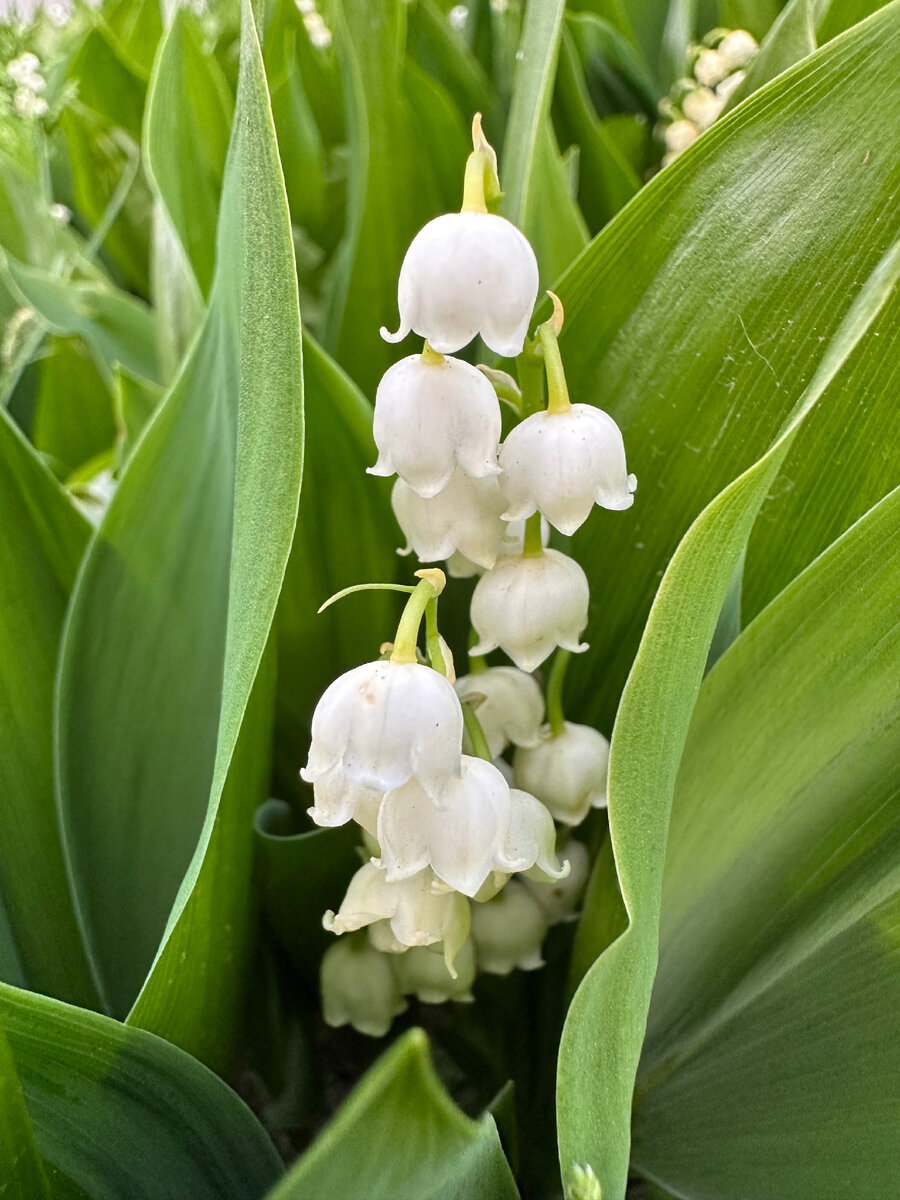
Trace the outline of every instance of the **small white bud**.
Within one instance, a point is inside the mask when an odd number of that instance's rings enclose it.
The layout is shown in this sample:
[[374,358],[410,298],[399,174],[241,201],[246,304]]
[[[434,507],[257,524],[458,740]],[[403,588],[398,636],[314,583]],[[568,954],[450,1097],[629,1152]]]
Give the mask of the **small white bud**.
[[540,687],[534,677],[513,667],[500,666],[462,677],[456,681],[456,690],[461,699],[476,695],[484,697],[475,710],[492,756],[496,759],[510,743],[519,746],[536,745],[540,740],[540,731],[544,713],[544,700]]
[[412,331],[426,339],[434,350],[447,355],[459,350],[480,333],[485,343],[501,357],[514,357],[521,353],[538,290],[539,278],[536,257],[525,236],[507,219],[490,213],[464,212],[445,214],[429,222],[413,239],[402,264],[398,285],[399,331],[393,335],[382,329],[382,336],[395,343]]
[[402,991],[406,994],[413,994],[424,1003],[439,1004],[449,1000],[460,1002],[470,1002],[474,1000],[471,990],[474,982],[476,970],[476,959],[474,946],[470,939],[463,946],[456,959],[457,978],[453,978],[447,968],[440,950],[432,947],[417,947],[407,950],[394,961],[394,968]]
[[541,554],[501,558],[494,568],[484,574],[475,587],[471,604],[471,621],[480,641],[470,650],[473,655],[483,655],[498,647],[504,650],[521,670],[530,672],[540,665],[558,645],[578,654],[588,648],[578,640],[587,622],[589,586],[582,568],[571,558],[553,549],[547,549]]
[[523,876],[522,881],[538,904],[551,925],[568,919],[577,909],[586,885],[590,870],[590,858],[586,845],[573,838],[566,843],[564,855],[570,866],[569,874],[558,880],[538,880]]
[[434,873],[428,870],[395,882],[388,882],[385,870],[372,862],[365,864],[354,874],[338,912],[328,911],[323,916],[323,927],[339,936],[385,920],[389,924],[391,935],[401,947],[422,946],[443,943],[447,966],[453,973],[453,963],[469,932],[469,906],[465,897],[451,890],[439,890]]
[[386,795],[379,812],[377,838],[382,850],[379,865],[385,868],[388,882],[409,879],[430,866],[438,880],[466,896],[474,897],[494,870],[510,874],[537,866],[552,877],[560,877],[568,868],[560,867],[555,856],[555,830],[549,812],[533,797],[510,788],[503,775],[492,763],[463,754],[461,777],[450,780],[434,803],[414,780]]
[[[451,683],[437,672],[423,665],[387,661],[366,663],[343,674],[326,689],[313,714],[312,737],[308,763],[300,772],[302,779],[313,784],[334,772],[340,772],[347,780],[375,792],[387,792],[416,777],[429,794],[439,794],[449,776],[459,775],[463,720],[460,703]],[[332,812],[337,780],[331,775],[322,804],[316,794],[317,807]]]
[[699,128],[691,121],[682,119],[674,122],[665,128],[664,140],[668,152],[675,155],[679,154],[688,148],[699,137]]
[[589,726],[565,722],[561,731],[554,738],[548,726],[543,730],[543,740],[535,747],[518,749],[514,757],[516,783],[537,797],[550,811],[555,819],[569,825],[576,825],[583,821],[591,807],[605,807],[607,802],[607,781],[609,757],[609,743],[603,735]]
[[717,48],[717,52],[724,62],[729,71],[746,66],[758,49],[758,44],[755,39],[748,31],[740,29],[731,31],[724,36]]
[[408,1008],[389,959],[366,942],[345,940],[329,947],[323,957],[320,969],[320,985],[323,1016],[327,1025],[336,1028],[349,1024],[362,1033],[375,1038],[386,1035],[394,1018]]
[[702,87],[689,92],[682,101],[682,108],[686,117],[697,126],[701,132],[710,127],[718,118],[724,109],[725,99],[709,88]]
[[490,974],[509,975],[513,969],[534,970],[544,966],[541,949],[548,925],[540,906],[521,882],[512,879],[495,898],[485,903],[472,905],[472,938],[475,944],[479,970]]
[[601,1184],[590,1164],[579,1164],[575,1163],[566,1182],[565,1200],[603,1200]]
[[501,429],[501,415],[495,391],[483,374],[469,364],[449,357],[432,361],[421,355],[412,355],[391,366],[378,385],[372,431],[380,456],[368,473],[386,477],[396,472],[420,497],[433,497],[448,485],[457,467],[475,479],[498,474],[497,452]]
[[27,87],[17,87],[14,96],[14,106],[17,113],[25,119],[39,118],[47,113],[48,105],[46,100]]
[[67,206],[61,203],[55,203],[50,206],[49,211],[51,217],[60,225],[66,225],[70,223],[72,218],[72,210]]
[[694,76],[701,85],[708,87],[714,87],[729,73],[730,67],[725,57],[717,50],[705,48],[700,51],[694,65]]
[[551,524],[567,536],[573,534],[586,519],[595,503],[611,510],[624,510],[632,505],[637,482],[634,476],[627,473],[624,443],[620,430],[613,418],[599,408],[585,404],[574,404],[567,411],[555,413],[547,411],[534,413],[512,430],[500,451],[499,461],[502,472],[500,485],[509,503],[504,520],[525,519],[539,509]]
[[32,81],[37,76],[40,65],[40,60],[34,53],[26,51],[8,63],[6,69],[11,79],[18,85],[30,86],[34,90],[40,90],[40,88],[35,88]]
[[449,559],[459,551],[472,562],[484,568],[493,566],[507,526],[499,517],[506,505],[495,475],[474,479],[457,468],[446,487],[434,496],[425,499],[419,495],[402,479],[397,479],[392,492],[392,505],[399,524],[409,543],[401,553],[408,553],[412,548],[421,562],[432,562]]

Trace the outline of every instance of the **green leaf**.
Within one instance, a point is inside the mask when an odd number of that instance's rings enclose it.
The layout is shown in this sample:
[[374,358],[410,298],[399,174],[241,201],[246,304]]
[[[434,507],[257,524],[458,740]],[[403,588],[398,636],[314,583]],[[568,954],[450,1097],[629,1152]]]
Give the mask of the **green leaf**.
[[213,837],[222,791],[275,608],[295,525],[302,463],[302,391],[299,318],[289,219],[255,28],[246,5],[241,46],[241,78],[218,230],[218,262],[207,321],[178,380],[139,442],[85,561],[71,607],[61,662],[57,709],[59,802],[74,886],[98,984],[111,1011],[125,1015],[150,971],[171,971],[166,946],[186,912]]
[[278,606],[278,757],[285,780],[293,781],[306,753],[312,711],[321,693],[336,676],[362,661],[376,658],[380,644],[394,633],[396,599],[386,592],[363,592],[318,613],[319,607],[335,592],[358,582],[391,582],[397,575],[399,535],[389,504],[390,485],[364,473],[375,460],[371,407],[348,377],[311,338],[304,337],[304,390],[307,449],[304,485],[295,537]]
[[68,1198],[74,1190],[95,1200],[120,1200],[125,1196],[139,1196],[144,1200],[172,1200],[173,1196],[190,1196],[192,1200],[251,1200],[262,1195],[280,1175],[280,1160],[265,1132],[234,1092],[193,1059],[161,1039],[98,1015],[0,984],[0,1023],[5,1029],[39,1151],[53,1180],[53,1195]]
[[[766,453],[708,505],[686,533],[662,580],[618,712],[612,740],[609,774],[609,821],[619,880],[629,919],[628,929],[595,962],[577,990],[568,1014],[561,1044],[557,1095],[561,1160],[565,1179],[578,1163],[591,1163],[608,1200],[621,1200],[627,1181],[632,1093],[658,953],[658,926],[669,811],[678,768],[716,622],[757,513],[791,446],[796,430],[859,343],[900,279],[900,245],[897,241],[865,283],[783,429]],[[593,915],[586,909],[582,919],[588,927]]]
[[[894,165],[900,156],[900,93],[890,84],[900,70],[900,9],[891,5],[762,89],[709,131],[684,155],[658,176],[604,229],[558,285],[567,316],[561,343],[572,399],[605,407],[622,426],[631,469],[640,481],[634,507],[626,513],[596,513],[572,540],[573,554],[584,566],[591,586],[590,651],[571,663],[569,695],[572,714],[608,729],[662,572],[689,524],[705,504],[762,452],[808,380],[826,342],[851,304],[856,288],[900,229]],[[790,162],[790,170],[773,170],[772,146]],[[858,409],[848,393],[844,421]],[[728,272],[714,267],[727,252]]]
[[282,800],[270,799],[260,809],[254,819],[263,910],[268,924],[295,968],[308,975],[315,975],[323,951],[334,939],[323,930],[322,917],[327,909],[337,910],[352,875],[361,863],[356,850],[359,843],[358,830],[351,825],[333,829],[297,829],[298,822],[291,807]]
[[269,1196],[268,1200],[463,1200],[513,1200],[519,1195],[503,1153],[493,1118],[486,1114],[479,1123],[468,1119],[452,1102],[431,1066],[426,1035],[415,1028],[395,1043],[365,1076],[325,1131]]
[[51,1193],[41,1159],[36,1147],[30,1119],[22,1095],[14,1061],[2,1026],[0,1026],[0,1164],[4,1165],[3,1194],[6,1200],[50,1200]]
[[900,1185],[895,1134],[900,1113],[894,1085],[900,1066],[895,1023],[900,997],[896,927],[900,914],[900,823],[897,736],[900,713],[898,594],[900,590],[900,491],[894,491],[823,554],[745,630],[700,689],[675,792],[663,894],[660,960],[639,1082],[635,1126],[635,1163],[677,1194],[828,1200],[897,1194]]
[[253,814],[268,794],[271,766],[275,684],[274,655],[267,652],[260,666],[225,783],[215,824],[195,884],[161,955],[127,1019],[127,1023],[156,1033],[222,1074],[230,1067],[239,1039],[239,1028],[248,981],[256,914],[256,897],[251,885],[254,851]]
[[49,456],[60,475],[64,476],[111,448],[117,434],[110,391],[84,346],[76,340],[55,340],[48,355],[38,363],[39,380],[31,431],[31,439],[36,449]]
[[210,291],[215,265],[217,216],[234,104],[228,85],[214,56],[204,51],[196,18],[187,8],[178,8],[160,46],[151,79],[147,105],[144,150],[146,169],[154,187],[161,195],[205,297]]
[[156,338],[153,313],[143,302],[109,284],[96,281],[72,281],[39,269],[29,267],[7,256],[4,266],[13,287],[21,295],[23,302],[33,307],[49,329],[59,335],[79,335],[90,348],[111,382],[114,366],[121,365],[131,372],[155,382],[162,382],[157,359]]
[[5,731],[0,766],[0,891],[16,959],[29,986],[91,1007],[96,999],[73,910],[58,831],[53,791],[52,704],[55,668],[66,606],[90,529],[4,411],[0,410],[0,726]]

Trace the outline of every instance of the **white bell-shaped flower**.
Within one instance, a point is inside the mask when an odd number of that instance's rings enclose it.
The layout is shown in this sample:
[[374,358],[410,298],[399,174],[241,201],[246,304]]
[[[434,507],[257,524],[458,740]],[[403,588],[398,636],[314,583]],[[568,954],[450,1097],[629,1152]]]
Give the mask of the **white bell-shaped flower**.
[[587,623],[589,595],[588,579],[577,562],[556,550],[548,549],[539,554],[505,557],[482,576],[475,588],[471,603],[471,622],[480,640],[469,653],[482,656],[499,646],[523,672],[534,671],[558,645],[575,653],[588,649],[579,639]]
[[519,746],[536,745],[540,740],[540,731],[544,713],[544,700],[540,687],[534,677],[513,667],[500,666],[462,677],[456,680],[456,690],[461,699],[479,695],[484,697],[475,710],[491,754],[496,759],[510,743]]
[[632,506],[636,479],[627,473],[624,442],[617,424],[607,413],[591,405],[576,403],[563,412],[542,411],[532,414],[512,430],[500,450],[501,488],[509,501],[504,520],[523,519],[540,510],[551,524],[566,535],[571,535],[586,519],[595,503],[608,509],[621,510]]
[[[524,551],[525,520],[503,522],[504,533],[496,554],[496,558],[518,555]],[[458,551],[446,559],[447,574],[453,578],[469,578],[483,573],[484,568]],[[549,544],[550,527],[546,519],[541,519],[541,534],[542,544],[545,548]],[[502,505],[506,508],[506,500]]]
[[730,65],[727,59],[718,49],[703,48],[698,55],[694,65],[694,76],[701,85],[709,87],[714,87],[729,73]]
[[726,99],[709,88],[701,87],[688,93],[682,101],[682,109],[687,119],[694,123],[701,132],[708,128],[718,119],[724,108]]
[[377,835],[381,850],[380,865],[385,868],[388,881],[408,879],[429,866],[440,881],[464,895],[474,897],[493,871],[513,873],[537,866],[551,877],[560,877],[568,868],[559,866],[555,853],[555,830],[549,812],[533,797],[510,789],[503,775],[492,763],[463,754],[461,777],[450,781],[434,803],[414,780],[387,795],[380,808]]
[[748,31],[741,29],[729,31],[722,39],[717,47],[717,52],[730,71],[746,66],[759,48],[756,40]]
[[506,524],[499,517],[506,504],[495,475],[474,479],[457,468],[446,487],[436,495],[426,498],[419,495],[402,479],[398,479],[393,488],[391,500],[395,515],[408,543],[401,553],[413,551],[421,562],[432,562],[449,559],[458,552],[475,564],[484,568],[493,567],[506,532]]
[[425,225],[413,239],[402,264],[398,286],[399,330],[395,335],[382,328],[383,338],[396,343],[413,331],[426,339],[434,350],[447,354],[457,352],[479,333],[486,344],[502,357],[514,357],[521,353],[538,290],[539,276],[535,254],[524,235],[506,218],[485,212],[466,212],[442,214]]
[[501,432],[501,416],[496,393],[487,378],[472,365],[457,359],[425,354],[408,356],[388,369],[377,387],[372,433],[379,453],[377,462],[367,473],[379,476],[399,475],[420,497],[431,498],[447,487],[457,467],[474,479],[498,474],[497,453]]
[[315,804],[307,809],[308,814],[317,825],[325,827],[337,827],[354,820],[367,832],[374,835],[376,830],[377,815],[384,792],[380,790],[373,790],[354,782],[347,777],[341,768],[334,768],[315,782]]
[[316,807],[324,812],[334,812],[333,797],[338,793],[340,776],[371,791],[391,791],[415,776],[429,794],[438,794],[449,776],[459,775],[463,720],[459,700],[450,682],[436,671],[415,663],[376,661],[351,669],[333,682],[319,700],[313,715],[311,746],[307,766],[300,771],[302,778],[315,786],[327,776],[322,803],[316,791]]
[[609,741],[592,727],[566,722],[556,736],[545,726],[542,741],[534,747],[517,749],[514,758],[516,783],[535,795],[550,811],[556,820],[569,825],[576,825],[583,821],[591,807],[605,807],[607,802],[607,783],[609,756]]
[[523,875],[522,881],[539,905],[550,923],[555,924],[567,919],[577,910],[586,886],[590,870],[590,858],[586,845],[573,838],[566,843],[564,854],[570,866],[569,874],[558,880],[536,880]]
[[472,939],[475,944],[478,969],[489,974],[508,975],[513,969],[534,970],[545,964],[540,950],[549,924],[540,906],[523,884],[517,880],[511,880],[495,898],[485,903],[472,905]]
[[326,1024],[336,1028],[349,1024],[362,1033],[375,1038],[386,1035],[394,1018],[408,1007],[389,959],[365,941],[347,939],[330,946],[324,954],[320,969],[320,985],[323,1015]]
[[400,988],[406,994],[413,994],[424,1003],[439,1004],[449,1000],[460,1002],[471,1002],[474,998],[471,991],[476,975],[476,958],[474,945],[470,938],[462,948],[456,960],[457,977],[453,978],[447,968],[442,955],[438,947],[415,947],[398,956],[393,964]]
[[[442,942],[448,967],[452,971],[455,957],[468,935],[470,922],[468,901],[463,896],[451,890],[440,889],[432,871],[424,870],[394,882],[388,882],[385,870],[372,861],[363,865],[353,876],[337,914],[329,909],[323,917],[323,926],[329,931],[339,935],[387,921],[392,937],[400,947],[425,946]],[[394,948],[377,939],[376,943],[383,949]]]

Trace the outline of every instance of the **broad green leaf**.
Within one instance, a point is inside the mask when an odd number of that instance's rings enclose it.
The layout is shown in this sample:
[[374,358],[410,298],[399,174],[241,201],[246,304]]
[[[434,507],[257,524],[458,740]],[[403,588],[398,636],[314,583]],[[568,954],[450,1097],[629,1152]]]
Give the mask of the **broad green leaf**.
[[117,435],[110,390],[83,345],[75,339],[54,339],[50,353],[38,363],[39,380],[31,431],[31,439],[35,447],[50,458],[58,475],[64,477],[89,460],[110,449]]
[[678,1194],[821,1200],[894,1195],[900,1187],[895,1133],[900,1115],[894,1085],[900,1066],[895,1028],[900,996],[897,932],[900,898],[897,728],[900,722],[898,594],[900,590],[900,491],[894,491],[825,552],[750,625],[702,684],[675,791],[663,893],[660,960],[637,1091],[635,1163]]
[[68,78],[76,84],[79,102],[125,130],[137,145],[140,141],[144,107],[146,96],[146,83],[123,58],[114,44],[102,28],[98,27],[89,32],[76,51],[69,67]]
[[51,1193],[41,1159],[36,1147],[30,1119],[23,1099],[15,1066],[3,1028],[0,1025],[0,1166],[3,1172],[3,1193],[5,1200],[50,1200]]
[[4,1027],[39,1150],[53,1183],[53,1195],[67,1199],[73,1194],[96,1200],[116,1200],[139,1195],[144,1200],[171,1200],[176,1195],[198,1200],[251,1200],[262,1195],[280,1175],[280,1159],[264,1130],[234,1092],[193,1058],[161,1039],[104,1017],[0,984],[0,1024]]
[[[633,508],[626,513],[595,513],[572,540],[573,552],[588,572],[592,596],[588,653],[574,660],[569,675],[572,713],[608,729],[662,572],[697,511],[762,452],[808,380],[823,347],[852,302],[856,289],[900,228],[900,212],[894,202],[900,157],[900,93],[891,83],[900,69],[900,7],[891,5],[779,77],[704,134],[690,150],[654,179],[596,239],[558,284],[567,317],[561,340],[572,400],[595,403],[611,412],[623,429],[629,462],[640,483]],[[727,253],[728,271],[713,268]],[[846,420],[857,409],[848,396]]]
[[293,781],[306,756],[312,711],[320,695],[335,677],[359,663],[377,657],[380,644],[393,635],[397,608],[396,597],[384,592],[363,592],[335,604],[319,615],[317,610],[333,593],[358,582],[390,582],[398,575],[397,547],[403,544],[388,503],[390,485],[365,474],[376,458],[371,431],[372,409],[353,383],[312,339],[304,339],[304,398],[306,414],[306,468],[296,532],[278,608],[278,757],[284,779]]
[[[302,466],[302,392],[299,319],[289,220],[255,28],[246,6],[241,45],[241,79],[218,230],[218,265],[206,323],[181,374],[137,446],[85,561],[70,611],[57,693],[59,802],[74,886],[98,984],[111,1012],[126,1014],[150,970],[172,972],[166,948],[201,880],[234,747],[269,630],[293,535]],[[242,912],[245,897],[235,893],[230,900]]]
[[108,37],[115,47],[119,57],[129,63],[134,73],[145,79],[149,79],[158,43],[162,34],[162,6],[154,4],[147,4],[140,0],[115,0],[104,7],[102,14]]
[[284,801],[271,799],[260,808],[254,819],[262,906],[266,921],[295,968],[308,975],[316,973],[323,951],[334,939],[323,930],[322,918],[325,911],[339,907],[350,878],[361,862],[355,848],[360,844],[358,830],[351,825],[333,829],[308,828],[299,830],[294,810]]
[[215,266],[217,216],[234,101],[215,57],[204,51],[196,18],[187,8],[178,8],[159,48],[148,95],[144,135],[144,159],[151,182],[162,197],[204,295],[209,293]]
[[[354,0],[334,5],[334,35],[344,86],[350,156],[347,236],[336,261],[324,345],[367,395],[373,396],[378,379],[398,354],[378,335],[381,324],[393,328],[397,322],[397,281],[403,257],[417,229],[440,210],[428,159],[413,137],[409,108],[401,88],[407,7],[403,0]],[[459,164],[461,188],[464,164]]]
[[819,43],[823,44],[866,18],[885,5],[885,0],[830,0],[826,6],[817,31]]
[[479,110],[483,114],[486,127],[491,128],[500,120],[492,81],[484,71],[480,63],[451,28],[445,15],[439,9],[434,0],[420,0],[410,9],[408,52],[426,73],[442,84],[455,100],[459,110],[468,118]]
[[117,460],[120,466],[124,466],[131,454],[141,433],[161,401],[163,393],[159,387],[120,368],[116,373],[113,394],[113,402],[117,431]]
[[99,365],[111,379],[114,366],[119,365],[154,382],[161,382],[158,364],[153,314],[145,304],[125,292],[99,281],[69,280],[7,258],[4,265],[14,288],[26,303],[32,306],[49,329],[59,335],[79,335],[92,350]]
[[[609,822],[619,881],[629,921],[627,929],[596,961],[581,983],[569,1010],[560,1049],[557,1101],[563,1179],[570,1179],[576,1164],[589,1162],[600,1180],[606,1200],[622,1200],[627,1181],[632,1093],[657,959],[660,902],[670,804],[678,768],[716,622],[757,513],[790,448],[797,429],[862,339],[900,279],[900,245],[897,241],[869,276],[778,437],[764,454],[705,508],[683,538],[662,580],[618,712],[612,740],[609,774]],[[581,920],[588,929],[593,915],[587,908]]]
[[270,1194],[268,1200],[463,1200],[514,1200],[519,1195],[500,1144],[494,1119],[486,1114],[479,1123],[465,1117],[446,1093],[431,1064],[426,1035],[416,1028],[397,1041],[368,1072],[326,1130]]
[[274,655],[268,651],[260,666],[224,786],[216,822],[192,892],[160,958],[128,1017],[127,1023],[156,1033],[222,1074],[228,1071],[235,1053],[250,967],[252,940],[256,923],[256,896],[251,885],[254,851],[253,814],[268,794],[271,771],[275,682]]
[[55,669],[64,616],[76,572],[88,538],[89,527],[4,411],[0,411],[0,726],[4,730],[0,769],[0,891],[16,959],[29,986],[91,1007],[96,1002],[72,904],[59,837],[53,791],[52,702]]

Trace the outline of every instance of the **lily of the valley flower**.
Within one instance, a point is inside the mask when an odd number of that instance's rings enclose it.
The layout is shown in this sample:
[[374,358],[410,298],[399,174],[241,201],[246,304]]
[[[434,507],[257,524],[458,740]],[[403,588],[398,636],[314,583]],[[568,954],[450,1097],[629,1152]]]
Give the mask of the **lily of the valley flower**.
[[368,833],[375,835],[378,811],[384,792],[367,788],[349,779],[340,767],[336,767],[315,781],[315,804],[307,809],[308,814],[317,825],[325,827],[337,827],[354,820]]
[[514,759],[515,778],[518,785],[534,794],[550,811],[555,819],[568,825],[577,825],[584,819],[591,807],[605,807],[607,802],[607,780],[609,757],[609,743],[603,735],[591,727],[566,721],[555,737],[548,726],[544,728],[541,742],[534,747],[517,749]]
[[432,871],[424,870],[395,882],[388,882],[386,871],[372,861],[363,865],[353,876],[337,914],[329,909],[323,917],[323,925],[329,931],[339,935],[387,921],[392,939],[401,947],[425,946],[443,942],[446,964],[452,974],[455,957],[469,935],[469,902],[459,893],[441,888]]
[[360,1032],[373,1037],[383,1037],[388,1031],[393,1019],[408,1007],[389,959],[362,939],[347,939],[330,946],[323,956],[320,972],[320,987],[324,1020],[331,1028],[350,1024]]
[[608,509],[621,510],[632,506],[636,479],[627,473],[624,444],[620,430],[613,418],[598,408],[585,404],[574,404],[562,412],[547,411],[534,413],[512,430],[500,451],[501,486],[509,502],[504,520],[524,519],[539,509],[553,526],[566,535],[574,533],[586,519],[595,503]]
[[[498,558],[519,555],[523,552],[525,531],[525,520],[503,522],[504,532],[496,556]],[[458,551],[449,557],[446,563],[447,573],[453,578],[468,578],[483,573],[483,568]],[[541,526],[542,545],[546,547],[549,543],[550,527],[546,520],[542,517]],[[505,499],[502,505],[506,506]]]
[[416,494],[427,499],[446,489],[457,467],[474,479],[498,474],[497,451],[501,430],[501,415],[495,391],[484,375],[466,362],[427,352],[405,358],[388,369],[377,388],[372,432],[380,455],[368,473],[386,477],[396,472]]
[[398,343],[412,331],[425,338],[436,351],[446,354],[457,352],[479,334],[488,347],[503,357],[514,357],[521,353],[538,290],[538,266],[533,250],[524,235],[506,218],[485,212],[447,213],[430,221],[415,237],[404,258],[398,284],[399,330],[394,335],[381,328],[383,338]]
[[536,866],[548,877],[560,878],[569,868],[559,866],[555,853],[555,830],[549,812],[533,797],[511,788],[500,771],[491,762],[463,754],[461,778],[450,780],[434,802],[414,780],[386,796],[379,811],[377,838],[381,848],[380,863],[389,882],[407,879],[429,867],[445,885],[466,896],[475,897],[493,871],[513,874]]
[[476,712],[491,754],[494,759],[501,754],[510,743],[519,746],[536,745],[540,740],[540,730],[544,715],[544,700],[540,687],[534,677],[513,667],[500,666],[487,669],[476,674],[460,677],[456,682],[457,693],[463,700],[471,696],[482,696]]
[[457,468],[445,488],[430,498],[422,498],[402,479],[397,479],[392,492],[392,505],[399,524],[409,543],[401,553],[408,553],[411,548],[422,563],[450,559],[457,551],[474,563],[484,568],[493,566],[506,531],[506,524],[499,518],[505,504],[496,476],[473,479]]
[[307,765],[300,776],[315,787],[321,779],[326,783],[321,798],[316,792],[316,806],[321,812],[334,814],[341,778],[375,792],[388,792],[415,777],[429,794],[439,794],[448,778],[459,775],[463,720],[460,702],[451,684],[440,673],[414,662],[376,661],[354,668],[333,681],[319,701],[313,714],[311,746]]
[[548,549],[540,553],[501,558],[493,568],[482,576],[475,588],[471,603],[471,621],[480,641],[470,650],[473,655],[483,655],[498,647],[504,650],[522,671],[530,672],[540,665],[558,645],[575,653],[587,650],[587,644],[578,641],[587,621],[589,590],[587,579],[579,564],[559,551]]
[[416,947],[408,950],[394,960],[394,968],[401,990],[406,994],[414,994],[422,1003],[439,1004],[449,1000],[460,1002],[470,1002],[474,1000],[471,990],[474,982],[476,970],[476,957],[473,943],[468,939],[456,958],[456,977],[451,976],[438,947]]
[[525,875],[521,881],[539,905],[550,924],[556,924],[569,918],[577,909],[586,886],[590,869],[590,858],[586,845],[572,837],[565,845],[565,857],[570,865],[569,875],[557,880],[534,880]]
[[512,879],[494,899],[482,904],[473,905],[472,920],[472,939],[475,944],[478,966],[483,972],[499,975],[509,975],[514,969],[533,970],[544,966],[541,948],[549,924],[540,906],[522,883]]

